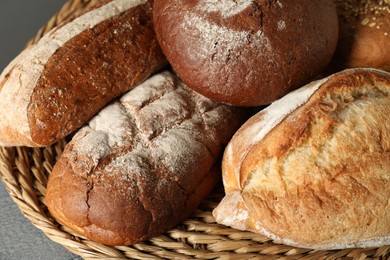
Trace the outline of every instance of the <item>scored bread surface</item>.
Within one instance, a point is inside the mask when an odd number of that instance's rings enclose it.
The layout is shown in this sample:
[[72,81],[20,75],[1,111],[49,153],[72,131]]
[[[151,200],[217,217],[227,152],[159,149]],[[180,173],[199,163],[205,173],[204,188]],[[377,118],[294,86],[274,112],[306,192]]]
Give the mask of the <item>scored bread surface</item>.
[[211,190],[218,178],[219,169],[217,162],[225,145],[240,125],[242,114],[239,109],[217,103],[189,90],[171,72],[164,72],[154,76],[126,94],[118,101],[105,108],[83,128],[78,132],[66,148],[50,177],[46,199],[51,213],[61,222],[93,240],[112,245],[132,244],[150,237],[168,229],[189,215]]
[[245,230],[250,230],[261,233],[277,241],[294,246],[319,249],[336,249],[340,248],[380,246],[390,243],[390,220],[387,212],[390,210],[390,166],[388,159],[390,148],[390,75],[382,71],[370,69],[356,69],[341,72],[290,94],[250,119],[235,135],[225,151],[223,162],[223,177],[226,193],[225,197],[213,213],[219,223]]

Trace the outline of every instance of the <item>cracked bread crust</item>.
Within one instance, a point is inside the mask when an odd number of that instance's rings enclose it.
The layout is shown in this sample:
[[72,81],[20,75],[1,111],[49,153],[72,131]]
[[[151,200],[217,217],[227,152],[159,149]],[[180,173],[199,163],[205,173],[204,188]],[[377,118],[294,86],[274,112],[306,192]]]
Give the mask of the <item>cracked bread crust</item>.
[[152,0],[114,0],[97,2],[97,6],[92,6],[88,11],[71,18],[67,23],[61,24],[46,34],[39,42],[23,51],[20,55],[13,60],[0,76],[0,110],[2,119],[0,123],[0,144],[4,146],[45,146],[53,144],[79,128],[105,105],[112,100],[136,85],[167,64],[166,60],[159,46],[154,32],[152,16]]
[[190,87],[202,94],[217,101],[240,106],[256,106],[268,104],[309,81],[326,67],[332,58],[337,43],[338,33],[337,13],[333,1],[306,0],[297,5],[294,1],[274,0],[243,0],[239,1],[227,0],[223,1],[213,0],[156,0],[154,6],[154,17],[156,34],[160,44],[168,60],[181,79]]
[[390,243],[390,164],[389,159],[390,150],[390,73],[372,69],[352,69],[338,73],[293,92],[270,106],[246,122],[234,136],[225,151],[223,162],[223,181],[225,186],[226,196],[213,213],[218,222],[240,229],[261,233],[279,242],[295,246],[318,249],[337,249],[355,247],[377,247]]
[[243,110],[214,102],[188,89],[171,72],[164,72],[154,76],[124,95],[119,100],[104,109],[76,134],[53,169],[47,188],[46,202],[51,213],[58,221],[91,239],[109,245],[130,245],[161,233],[177,224],[190,215],[211,190],[220,176],[220,168],[218,162],[224,147],[245,118]]

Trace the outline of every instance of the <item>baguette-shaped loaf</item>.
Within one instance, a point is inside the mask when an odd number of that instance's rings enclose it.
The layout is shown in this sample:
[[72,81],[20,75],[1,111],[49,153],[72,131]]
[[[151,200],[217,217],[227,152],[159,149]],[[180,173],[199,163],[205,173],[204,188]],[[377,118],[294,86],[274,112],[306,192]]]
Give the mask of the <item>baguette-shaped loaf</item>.
[[239,229],[261,233],[275,240],[290,245],[318,249],[334,249],[354,247],[378,247],[390,243],[390,74],[382,71],[370,69],[353,69],[340,72],[322,80],[315,82],[287,95],[250,119],[238,130],[225,150],[222,169],[226,196],[214,211],[213,214],[218,222]]
[[152,7],[153,1],[141,0],[113,0],[98,2],[96,6],[53,29],[35,44],[24,51],[11,62],[0,76],[0,145],[7,146],[46,146],[54,143],[78,128],[95,114],[105,105],[113,99],[147,78],[151,74],[167,63],[155,38],[152,19]]
[[52,215],[60,222],[92,240],[111,245],[129,245],[158,234],[170,228],[189,216],[205,196],[209,193],[220,176],[220,161],[224,147],[245,119],[243,115],[243,110],[214,102],[188,89],[171,72],[164,72],[154,76],[124,95],[121,99],[105,108],[74,136],[54,168],[47,187],[46,202]]

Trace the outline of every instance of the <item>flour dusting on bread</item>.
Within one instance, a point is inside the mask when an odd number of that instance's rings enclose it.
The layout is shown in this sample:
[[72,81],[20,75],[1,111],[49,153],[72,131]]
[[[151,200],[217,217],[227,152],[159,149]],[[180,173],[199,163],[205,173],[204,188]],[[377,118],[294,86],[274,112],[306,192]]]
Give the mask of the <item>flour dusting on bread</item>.
[[[19,125],[17,131],[24,136],[30,136],[30,129],[28,115],[28,107],[30,103],[30,97],[41,76],[46,64],[52,55],[68,41],[84,31],[90,29],[109,18],[124,12],[129,9],[146,3],[148,0],[114,0],[80,16],[75,19],[70,23],[66,24],[59,28],[54,28],[49,32],[36,44],[26,49],[13,61],[7,66],[0,76],[0,101],[0,111],[2,111],[3,118],[0,122],[0,129],[12,129],[15,124]],[[12,104],[17,104],[19,109],[15,109]],[[37,124],[43,125],[46,123],[41,121]],[[5,143],[2,145],[9,145]]]
[[[389,206],[390,190],[389,181],[390,164],[387,159],[390,148],[389,122],[390,108],[390,74],[383,71],[372,69],[350,69],[332,75],[289,94],[248,120],[238,131],[229,144],[224,155],[223,166],[223,175],[226,195],[213,213],[217,221],[236,228],[253,231],[263,234],[277,242],[300,247],[327,250],[357,247],[384,246],[390,241]],[[242,210],[247,211],[248,218],[243,218]]]
[[[321,80],[315,81],[302,88],[298,89],[287,95],[281,99],[276,101],[256,115],[255,118],[263,118],[260,120],[256,120],[252,119],[250,124],[247,123],[248,127],[243,128],[240,133],[235,135],[236,138],[229,143],[225,150],[224,161],[227,165],[234,165],[235,171],[235,177],[238,183],[240,183],[240,175],[241,163],[235,163],[234,160],[243,161],[247,154],[254,145],[259,142],[277,125],[287,116],[305,102],[323,83],[327,81],[327,78]],[[225,182],[226,178],[224,178],[224,186],[229,185]],[[238,150],[245,149],[245,151],[236,151]],[[238,155],[240,159],[236,159]],[[244,144],[246,145],[239,145]]]
[[[223,138],[213,134],[218,127],[215,122],[226,121],[222,118],[229,114],[231,109],[224,105],[219,104],[189,90],[172,75],[168,71],[152,77],[133,90],[123,96],[116,102],[106,107],[85,126],[74,138],[73,152],[75,156],[80,157],[93,169],[97,166],[99,162],[114,151],[123,149],[127,156],[120,156],[110,162],[108,167],[123,166],[119,163],[135,162],[140,158],[147,160],[150,164],[159,162],[160,164],[165,165],[170,172],[186,172],[190,170],[207,157],[211,158],[217,156],[213,151],[212,145],[204,145],[211,143],[221,147],[220,139]],[[205,132],[205,127],[212,128],[210,134]],[[76,160],[75,164],[81,163]]]
[[253,3],[253,0],[227,0],[223,1],[217,0],[199,0],[198,3],[197,8],[200,10],[208,12],[219,12],[225,18],[229,18],[240,13],[247,8]]
[[[242,109],[215,102],[187,88],[173,73],[166,71],[153,76],[104,109],[74,136],[54,168],[48,184],[46,200],[52,214],[70,227],[74,227],[89,238],[102,243],[113,245],[132,244],[146,239],[170,228],[189,215],[212,189],[218,179],[220,157],[225,146],[245,118],[245,113]],[[63,192],[58,187],[68,186],[74,192]],[[75,213],[74,207],[81,209]],[[80,219],[74,220],[76,214]]]

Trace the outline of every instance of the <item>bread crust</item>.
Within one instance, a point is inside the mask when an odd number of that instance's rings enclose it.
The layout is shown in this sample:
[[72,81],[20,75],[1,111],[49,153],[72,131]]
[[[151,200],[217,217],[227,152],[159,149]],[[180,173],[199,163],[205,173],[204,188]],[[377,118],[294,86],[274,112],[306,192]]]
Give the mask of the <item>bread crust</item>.
[[92,240],[110,245],[130,245],[161,233],[188,217],[208,194],[220,177],[220,168],[219,163],[224,147],[244,120],[245,111],[214,102],[188,89],[171,72],[163,72],[154,76],[126,94],[118,101],[105,108],[74,136],[53,170],[47,187],[46,202],[52,215],[60,222]]
[[155,30],[161,46],[167,58],[182,80],[190,87],[202,94],[217,101],[240,106],[256,106],[268,104],[309,81],[327,66],[331,59],[337,44],[338,32],[336,8],[332,1],[301,1],[299,5],[291,1],[265,1],[255,0],[233,1],[195,0],[197,1],[181,0],[166,1],[162,0],[156,0],[154,10]]
[[34,45],[25,50],[9,64],[0,77],[0,108],[2,120],[0,122],[0,144],[4,146],[45,146],[53,144],[78,128],[110,101],[142,81],[155,71],[166,65],[166,61],[156,40],[153,27],[152,14],[152,7],[153,1],[141,0],[115,0],[104,1],[88,11],[78,15],[53,29]]
[[358,0],[354,1],[350,0],[336,0],[339,17],[339,27],[340,35],[338,45],[332,65],[338,69],[361,67],[370,67],[390,71],[390,1],[374,1]]
[[390,243],[390,220],[388,215],[390,194],[390,165],[387,159],[390,151],[390,117],[390,73],[372,69],[351,69],[330,76],[296,91],[277,101],[245,123],[235,135],[225,151],[223,162],[223,179],[226,193],[225,197],[213,213],[218,222],[244,230],[250,230],[261,233],[279,242],[294,246],[318,249],[339,249],[343,248],[380,246]]

